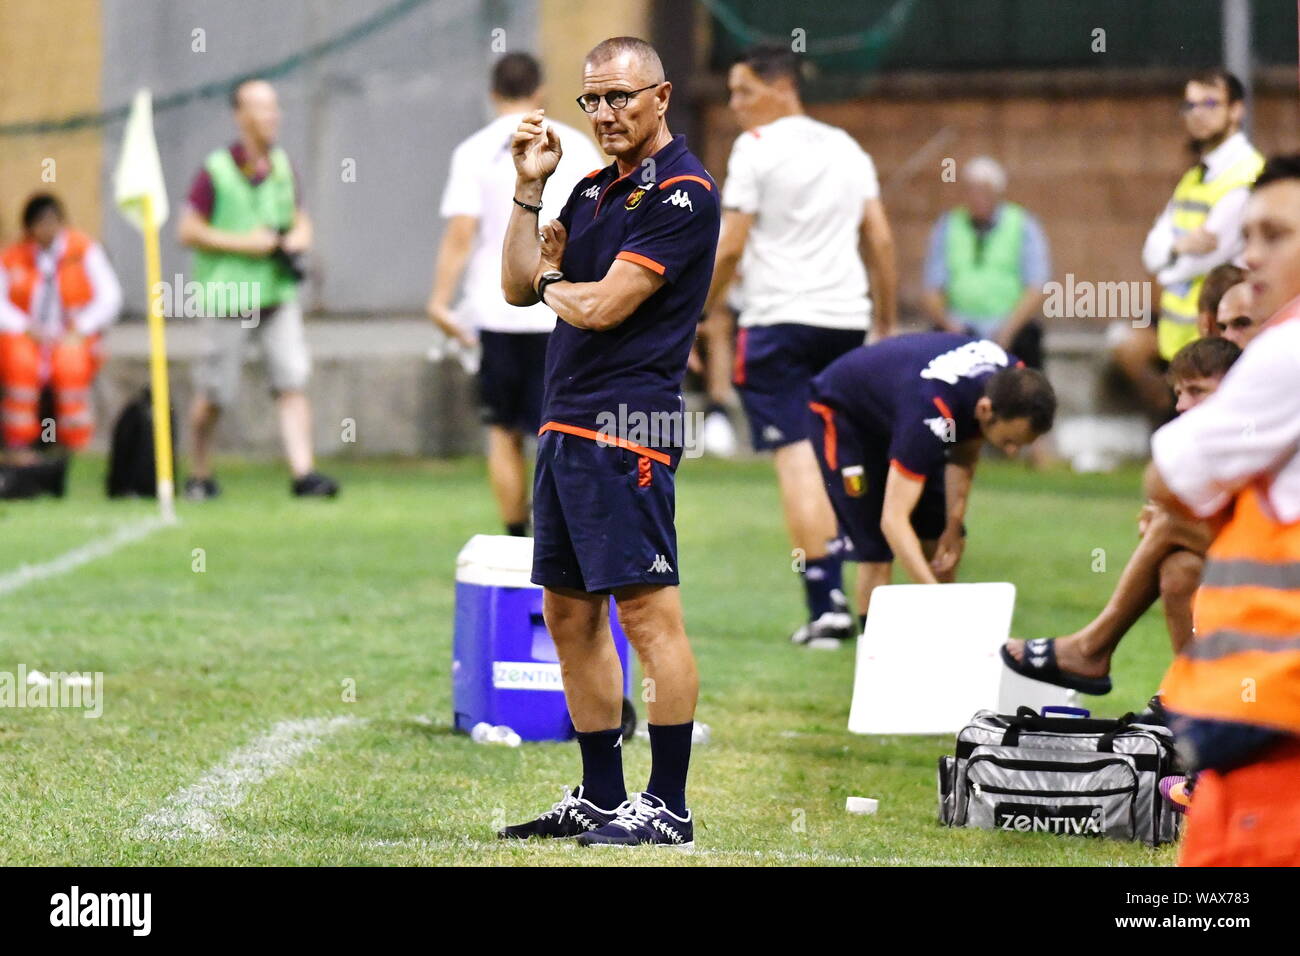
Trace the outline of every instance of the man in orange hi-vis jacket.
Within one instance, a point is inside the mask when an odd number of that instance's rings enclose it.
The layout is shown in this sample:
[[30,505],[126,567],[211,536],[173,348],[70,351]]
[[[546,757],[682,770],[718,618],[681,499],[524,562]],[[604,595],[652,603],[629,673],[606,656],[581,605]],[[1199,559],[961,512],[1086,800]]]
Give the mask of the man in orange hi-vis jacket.
[[1272,316],[1208,400],[1156,432],[1147,483],[1153,500],[1211,520],[1220,528],[1210,548],[1194,606],[1195,633],[1167,673],[1160,693],[1182,752],[1198,771],[1180,861],[1181,865],[1300,865],[1300,389],[1295,388],[1300,372],[1300,155],[1271,158],[1252,189],[1244,222],[1246,276],[1260,314]]
[[[39,439],[54,440],[71,451],[86,447],[93,433],[89,390],[99,366],[98,334],[116,318],[123,302],[120,285],[101,246],[84,233],[68,226],[62,205],[54,196],[42,193],[30,197],[23,210],[24,237],[0,254],[0,386],[4,390],[0,410],[4,444],[19,460],[30,457],[30,447]],[[45,385],[53,386],[56,418],[53,436],[44,434],[39,416],[40,392]]]

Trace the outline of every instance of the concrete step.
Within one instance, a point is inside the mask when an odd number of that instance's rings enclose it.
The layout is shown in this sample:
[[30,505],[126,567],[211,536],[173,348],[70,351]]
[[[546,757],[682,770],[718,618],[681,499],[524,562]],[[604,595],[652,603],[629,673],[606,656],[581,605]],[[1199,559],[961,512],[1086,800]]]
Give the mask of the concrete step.
[[[455,361],[430,362],[427,353],[436,335],[423,317],[308,319],[305,328],[314,363],[309,393],[313,406],[313,432],[318,454],[329,456],[427,455],[442,456],[480,452],[482,445],[474,381]],[[111,329],[105,341],[108,358],[94,388],[99,426],[93,448],[106,449],[114,417],[149,380],[148,334],[144,322],[123,322]],[[265,370],[255,348],[246,358],[240,400],[224,414],[218,429],[218,452],[234,452],[256,458],[275,458],[281,454],[277,422]],[[202,348],[197,321],[188,320],[168,322],[167,339],[172,400],[180,428],[179,449],[187,448],[185,413],[193,395],[191,364]]]

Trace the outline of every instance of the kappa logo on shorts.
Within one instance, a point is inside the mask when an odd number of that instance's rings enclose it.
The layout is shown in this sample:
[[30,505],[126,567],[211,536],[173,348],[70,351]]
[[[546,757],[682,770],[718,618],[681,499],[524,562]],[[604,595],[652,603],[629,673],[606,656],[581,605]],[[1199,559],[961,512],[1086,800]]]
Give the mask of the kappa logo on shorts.
[[769,424],[763,429],[762,436],[765,441],[772,442],[779,442],[784,440],[785,436],[779,427]]
[[647,570],[648,573],[671,573],[673,569],[665,557],[661,554],[657,554],[654,561]]
[[594,184],[581,194],[584,198],[593,199],[598,199],[600,192],[600,187]]
[[678,189],[670,196],[661,202],[666,203],[670,203],[678,207],[683,207],[688,209],[693,212],[693,206],[688,194],[682,189]]

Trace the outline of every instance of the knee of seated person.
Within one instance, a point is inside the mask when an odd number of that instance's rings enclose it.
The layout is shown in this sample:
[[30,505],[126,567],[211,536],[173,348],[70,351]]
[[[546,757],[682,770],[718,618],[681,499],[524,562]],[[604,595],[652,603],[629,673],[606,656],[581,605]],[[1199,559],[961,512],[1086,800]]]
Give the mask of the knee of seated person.
[[1173,532],[1176,526],[1173,516],[1162,507],[1157,506],[1152,510],[1150,519],[1143,537],[1153,543],[1166,543],[1172,547]]
[[89,386],[94,377],[93,359],[88,349],[83,345],[73,346],[62,342],[54,351],[51,358],[51,375],[56,387],[81,388]]

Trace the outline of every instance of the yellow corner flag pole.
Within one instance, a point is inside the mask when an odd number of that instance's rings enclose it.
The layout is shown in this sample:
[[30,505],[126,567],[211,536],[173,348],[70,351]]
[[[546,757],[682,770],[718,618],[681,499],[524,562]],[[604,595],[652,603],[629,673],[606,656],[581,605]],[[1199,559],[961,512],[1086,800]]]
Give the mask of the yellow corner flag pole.
[[168,202],[153,128],[151,94],[146,88],[136,93],[124,133],[122,147],[114,177],[115,202],[124,217],[142,233],[146,268],[152,404],[157,494],[163,521],[173,522],[175,518],[170,401],[163,315],[159,231],[169,215]]
[[163,520],[169,523],[175,521],[173,447],[172,442],[168,370],[164,326],[159,239],[159,226],[155,221],[152,197],[147,193],[142,196],[143,231],[148,299],[148,316],[153,429],[157,494]]

